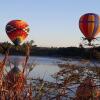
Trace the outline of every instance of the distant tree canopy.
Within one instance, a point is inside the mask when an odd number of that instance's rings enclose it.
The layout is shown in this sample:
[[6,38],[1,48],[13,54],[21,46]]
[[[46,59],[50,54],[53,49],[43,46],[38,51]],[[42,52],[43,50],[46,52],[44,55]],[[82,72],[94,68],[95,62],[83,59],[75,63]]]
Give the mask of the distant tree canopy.
[[[9,49],[10,47],[10,55],[25,55],[26,49],[26,45],[27,43],[31,46],[30,51],[30,55],[33,56],[43,56],[58,57],[79,57],[88,58],[90,57],[90,53],[93,54],[89,51],[92,51],[93,53],[94,49],[93,48],[89,49],[90,48],[85,48],[81,47],[83,48],[77,47],[58,47],[60,48],[54,47],[39,47],[36,45],[35,45],[33,40],[26,42],[19,46],[15,46],[10,43],[6,42],[0,43],[0,53],[3,54],[4,54],[8,47]],[[96,47],[98,48],[95,48],[95,52],[100,52],[100,47]]]

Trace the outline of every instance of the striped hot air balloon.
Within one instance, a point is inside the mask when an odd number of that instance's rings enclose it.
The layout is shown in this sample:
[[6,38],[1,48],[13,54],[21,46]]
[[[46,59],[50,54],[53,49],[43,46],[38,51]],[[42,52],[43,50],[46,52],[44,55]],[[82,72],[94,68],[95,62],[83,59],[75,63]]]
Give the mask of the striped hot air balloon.
[[14,20],[10,21],[6,26],[6,29],[5,29],[8,36],[15,45],[20,45],[20,43],[22,43],[24,39],[28,36],[29,29],[29,25],[25,22],[22,20]]
[[97,14],[91,13],[86,13],[88,14],[84,14],[83,17],[82,15],[79,21],[79,27],[81,31],[88,41],[90,44],[92,40],[96,38],[95,37],[99,34],[100,30],[100,18]]

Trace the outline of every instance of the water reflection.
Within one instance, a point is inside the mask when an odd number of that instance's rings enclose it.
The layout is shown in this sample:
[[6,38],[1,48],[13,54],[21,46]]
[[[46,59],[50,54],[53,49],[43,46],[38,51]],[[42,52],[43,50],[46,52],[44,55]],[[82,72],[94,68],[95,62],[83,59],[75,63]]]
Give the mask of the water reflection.
[[[27,65],[27,70],[30,71],[30,68],[33,67],[33,71],[32,69],[28,76],[29,77],[31,77],[35,80],[31,80],[35,89],[33,92],[37,95],[38,91],[42,90],[43,89],[44,94],[46,94],[45,97],[47,94],[51,97],[49,98],[56,98],[59,94],[62,99],[62,100],[66,100],[66,97],[67,98],[74,98],[76,93],[77,87],[83,82],[85,78],[89,77],[93,79],[93,81],[97,84],[94,86],[97,86],[100,90],[99,85],[100,87],[100,70],[99,63],[95,61],[95,62],[87,60],[67,59],[69,60],[65,61],[53,58],[45,57],[30,57],[30,58]],[[15,63],[22,71],[24,65],[25,57],[17,56],[19,57],[14,56],[10,56],[8,61],[7,66],[9,66],[9,61],[12,69],[13,68]],[[45,81],[38,79],[36,78],[40,78],[45,80]],[[11,67],[7,67],[5,68],[9,68]],[[46,100],[48,99],[44,99],[42,100]],[[71,99],[67,99],[68,100],[70,100]],[[41,88],[42,85],[42,89]],[[43,94],[42,96],[44,96]]]
[[[30,73],[26,73],[28,76],[29,77],[36,79],[37,78],[44,79],[46,81],[54,82],[56,81],[55,78],[54,78],[50,75],[53,75],[58,72],[64,69],[63,68],[65,68],[64,70],[65,72],[66,68],[67,68],[67,71],[70,70],[74,69],[75,74],[76,72],[77,74],[80,70],[81,72],[80,72],[81,74],[84,73],[83,77],[84,75],[85,77],[89,75],[88,74],[94,75],[96,73],[100,75],[100,70],[99,72],[100,67],[99,69],[97,66],[99,66],[100,64],[96,62],[94,64],[96,67],[96,68],[93,67],[93,63],[93,62],[81,60],[69,59],[66,61],[61,60],[53,58],[45,57],[30,57],[28,62],[27,65],[27,72],[29,72],[31,67],[33,68]],[[21,70],[23,70],[23,68],[25,61],[25,57],[21,56],[9,56],[7,64],[7,66],[11,66],[9,67],[7,67],[8,72],[10,70],[12,69],[10,68],[13,68],[15,64],[17,66],[19,66],[17,67]],[[75,65],[79,67],[79,66],[84,68],[84,71],[81,71],[83,69],[81,68],[74,68],[75,66]],[[67,73],[64,74],[67,75],[68,73],[71,74],[70,71]],[[66,66],[68,66],[71,65],[70,67],[67,67]],[[1,57],[0,57],[1,60],[3,58]],[[65,65],[65,67],[64,67],[64,63]],[[85,65],[85,69],[84,67]],[[92,67],[90,67],[91,65]]]
[[39,64],[35,66],[35,67],[29,75],[29,77],[38,78],[39,78],[49,81],[54,81],[52,82],[57,81],[55,79],[50,76],[52,75],[60,70],[60,69],[57,65],[51,64],[52,65],[47,64],[49,65],[45,64]]
[[[55,82],[56,80],[52,77],[50,76],[53,75],[55,73],[59,72],[61,68],[59,68],[58,63],[61,64],[65,63],[64,62],[64,61],[58,59],[46,57],[30,57],[28,62],[27,65],[27,72],[29,72],[31,66],[32,67],[33,66],[34,67],[32,71],[28,74],[29,73],[25,73],[29,76],[27,77],[36,78],[42,78],[46,81]],[[25,62],[23,61],[25,61],[25,57],[21,56],[9,56],[9,58],[7,64],[9,66],[10,64],[11,68],[10,67],[7,67],[8,72],[12,67],[13,69],[14,65],[19,66],[17,67],[21,70],[23,70],[23,67]]]

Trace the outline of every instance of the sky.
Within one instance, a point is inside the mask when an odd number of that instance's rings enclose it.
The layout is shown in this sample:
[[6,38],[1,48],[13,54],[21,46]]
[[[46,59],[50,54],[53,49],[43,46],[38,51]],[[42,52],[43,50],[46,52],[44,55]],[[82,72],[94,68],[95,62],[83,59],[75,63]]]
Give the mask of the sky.
[[100,0],[0,0],[0,34],[1,34],[0,38],[0,42],[7,41],[12,43],[11,41],[6,34],[5,29],[6,24],[10,21],[16,19],[21,19],[25,21],[29,24],[30,30],[29,34],[25,41],[27,41],[34,40],[36,45],[44,47],[62,47],[75,46],[79,46],[79,44],[81,41],[81,37],[83,37],[83,35],[79,29],[79,27],[78,25],[80,16],[86,13],[95,13],[99,15],[100,15]]

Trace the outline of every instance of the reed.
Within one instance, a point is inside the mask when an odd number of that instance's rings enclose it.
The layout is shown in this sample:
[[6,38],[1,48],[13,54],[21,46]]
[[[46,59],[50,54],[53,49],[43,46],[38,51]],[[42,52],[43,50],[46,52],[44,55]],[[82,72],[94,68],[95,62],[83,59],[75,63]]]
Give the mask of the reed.
[[[0,62],[0,100],[85,100],[84,97],[84,96],[86,97],[87,96],[81,93],[86,92],[85,91],[85,89],[83,88],[80,89],[81,84],[83,84],[87,77],[91,78],[94,81],[92,82],[98,81],[99,84],[95,84],[90,86],[88,90],[92,88],[92,92],[90,96],[89,94],[89,98],[96,98],[96,100],[99,100],[100,94],[99,87],[100,89],[100,69],[98,66],[94,65],[96,67],[93,67],[89,66],[91,65],[84,63],[88,61],[80,61],[86,66],[82,67],[77,65],[67,64],[59,64],[58,66],[63,69],[51,76],[57,81],[53,82],[49,82],[42,80],[44,79],[37,78],[39,79],[28,78],[29,73],[32,71],[35,65],[34,63],[32,67],[31,65],[29,70],[26,70],[27,68],[27,64],[29,57],[30,49],[29,45],[27,45],[27,49],[24,66],[22,71],[21,71],[18,69],[12,69],[10,65],[11,70],[8,72],[6,71],[7,74],[5,75],[4,71],[9,53],[8,50],[5,54],[5,55],[4,59]],[[87,84],[87,83],[84,84],[86,85],[82,85],[84,88]],[[80,90],[82,90],[82,92],[77,92]],[[94,91],[96,95],[93,95]],[[88,87],[90,85],[86,86]],[[11,65],[10,62],[9,64]],[[88,100],[90,99],[85,99]],[[26,73],[24,72],[26,71]],[[76,88],[76,92],[75,90]],[[88,94],[87,92],[86,94]],[[89,61],[88,62],[89,64]],[[15,73],[16,72],[18,73]]]

